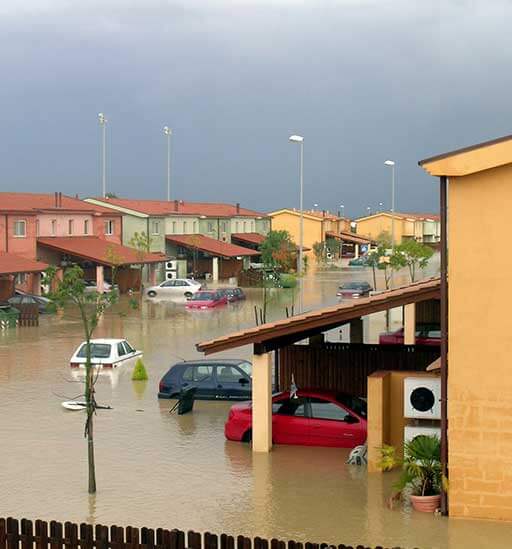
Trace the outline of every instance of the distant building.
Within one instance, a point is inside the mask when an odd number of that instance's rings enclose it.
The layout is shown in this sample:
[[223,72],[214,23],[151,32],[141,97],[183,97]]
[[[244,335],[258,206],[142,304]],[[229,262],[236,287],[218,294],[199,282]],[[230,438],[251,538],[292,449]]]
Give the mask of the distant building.
[[427,244],[437,244],[440,240],[440,220],[439,215],[435,214],[419,213],[380,212],[362,218],[356,219],[356,234],[375,240],[385,231],[391,236],[393,228],[393,218],[394,220],[394,228],[395,242],[399,243],[408,239],[412,239]]

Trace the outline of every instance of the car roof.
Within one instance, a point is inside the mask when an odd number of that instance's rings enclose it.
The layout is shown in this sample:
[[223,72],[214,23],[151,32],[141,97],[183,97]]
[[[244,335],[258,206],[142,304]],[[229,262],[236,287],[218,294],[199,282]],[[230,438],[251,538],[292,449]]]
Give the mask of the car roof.
[[[108,338],[101,338],[97,339],[91,339],[90,341],[91,343],[102,344],[116,344],[120,342],[126,341],[126,339]],[[83,341],[82,344],[87,342]]]
[[222,364],[229,365],[238,365],[244,363],[250,363],[250,361],[243,359],[225,359],[221,358],[216,360],[214,359],[201,359],[186,361],[179,362],[173,365],[173,367],[177,366],[188,365],[186,366],[195,365],[224,365]]

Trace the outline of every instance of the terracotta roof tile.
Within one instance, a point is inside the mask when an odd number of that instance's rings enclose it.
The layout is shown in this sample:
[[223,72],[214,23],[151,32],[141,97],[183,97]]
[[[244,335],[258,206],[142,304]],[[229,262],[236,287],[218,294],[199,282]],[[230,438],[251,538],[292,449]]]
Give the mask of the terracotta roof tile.
[[34,260],[25,258],[15,254],[4,252],[0,252],[0,274],[15,274],[22,273],[43,272],[48,266],[48,264]]
[[265,241],[265,236],[258,233],[232,233],[231,237],[243,241],[247,243],[259,245]]
[[211,238],[204,235],[196,234],[188,234],[186,235],[166,235],[167,240],[176,244],[189,248],[194,248],[210,254],[214,256],[227,257],[249,256],[260,255],[258,251],[246,248],[236,245]]
[[[112,215],[114,211],[104,207],[91,204],[76,198],[70,197],[65,195],[61,195],[61,203],[54,193],[28,193],[0,192],[0,211],[20,211],[35,212],[43,210],[93,212]],[[114,215],[120,215],[117,211]]]

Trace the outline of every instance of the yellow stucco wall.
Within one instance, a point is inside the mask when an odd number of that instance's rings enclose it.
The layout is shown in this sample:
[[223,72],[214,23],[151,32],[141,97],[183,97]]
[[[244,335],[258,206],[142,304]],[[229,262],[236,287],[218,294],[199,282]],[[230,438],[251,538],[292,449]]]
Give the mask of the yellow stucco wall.
[[[368,237],[375,240],[382,232],[387,231],[391,236],[392,218],[386,215],[377,215],[366,219],[358,220],[356,230],[357,234]],[[395,219],[394,228],[395,238],[395,242],[401,242],[403,231],[403,223],[401,219]]]
[[[292,238],[297,245],[299,244],[300,228],[300,216],[293,213],[284,212],[272,215],[272,230],[278,231],[281,230],[285,230],[289,232]],[[321,242],[324,240],[324,236],[322,232],[322,219],[310,219],[305,216],[304,219],[304,247],[310,248],[310,251],[304,253],[307,255],[313,255],[312,247],[315,242]]]
[[[449,510],[451,516],[512,520],[512,324],[510,317],[512,302],[510,283],[512,276],[512,255],[506,251],[506,239],[510,229],[510,217],[512,205],[512,167],[511,165],[449,180],[449,227],[448,231],[449,263],[449,375],[448,380],[449,462],[450,489],[449,496]],[[474,230],[476,220],[480,230]]]

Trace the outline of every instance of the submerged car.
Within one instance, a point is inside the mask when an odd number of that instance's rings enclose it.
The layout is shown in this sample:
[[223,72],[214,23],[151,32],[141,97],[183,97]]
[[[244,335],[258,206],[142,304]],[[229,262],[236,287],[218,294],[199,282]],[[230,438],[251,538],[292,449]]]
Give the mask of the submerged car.
[[348,282],[339,286],[336,296],[343,298],[355,298],[364,297],[368,296],[373,289],[371,285],[367,282],[363,281],[357,281],[353,282]]
[[[415,343],[419,345],[440,346],[441,342],[441,335],[440,326],[435,324],[420,324],[416,326]],[[392,332],[379,334],[379,344],[404,344],[404,328],[400,328],[399,330]]]
[[[275,444],[282,444],[351,448],[365,443],[367,432],[367,410],[366,401],[358,397],[319,390],[298,390],[295,397],[290,398],[290,392],[279,393],[272,398],[272,439]],[[245,402],[232,406],[225,427],[225,435],[228,440],[247,442],[252,441],[252,402]]]
[[[85,291],[88,292],[96,292],[98,291],[97,282],[96,280],[84,280],[85,287]],[[113,288],[112,284],[109,282],[105,280],[103,283],[103,294],[111,292]],[[116,288],[117,288],[117,286],[113,286]]]
[[228,298],[226,294],[220,290],[210,290],[206,291],[199,291],[192,296],[188,302],[186,306],[190,309],[206,309],[213,308],[220,305],[224,305],[228,303]]
[[[137,350],[125,339],[92,339],[90,343],[91,363],[94,368],[116,368],[121,366],[134,365],[137,359],[142,356],[142,352]],[[70,360],[70,366],[73,368],[85,368],[87,353],[87,343],[83,341],[77,349]]]
[[43,313],[47,312],[47,308],[52,302],[51,300],[43,296],[32,294],[19,290],[15,290],[15,295],[8,299],[8,303],[12,306],[16,308],[17,305],[28,304],[38,304],[39,313]]
[[229,302],[241,301],[246,299],[246,297],[242,289],[238,287],[234,287],[236,288],[221,288],[220,291],[222,291],[226,296]]
[[349,260],[348,264],[349,266],[364,267],[368,266],[369,263],[369,259],[367,255],[363,255],[359,257]]
[[181,362],[172,366],[160,380],[158,398],[176,398],[182,389],[189,388],[196,388],[195,398],[210,400],[218,399],[227,400],[231,399],[244,400],[251,398],[252,386],[252,364],[246,360],[230,359],[219,359],[217,360],[202,360]]
[[193,279],[171,279],[163,282],[158,285],[147,288],[146,295],[150,297],[181,297],[190,298],[197,292],[205,288],[200,282]]

